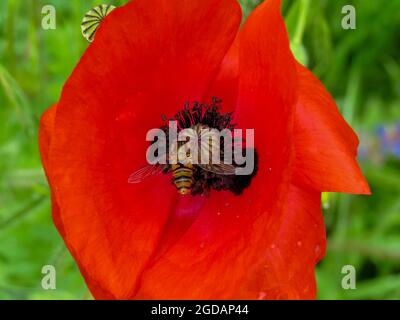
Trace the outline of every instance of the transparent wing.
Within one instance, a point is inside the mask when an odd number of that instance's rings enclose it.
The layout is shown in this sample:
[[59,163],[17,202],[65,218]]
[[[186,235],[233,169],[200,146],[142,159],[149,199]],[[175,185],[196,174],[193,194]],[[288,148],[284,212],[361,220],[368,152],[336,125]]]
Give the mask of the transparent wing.
[[141,182],[145,180],[146,179],[159,174],[163,172],[163,171],[166,167],[166,165],[148,165],[146,166],[141,168],[134,172],[129,176],[128,183],[132,184],[136,184]]
[[222,175],[235,175],[236,171],[235,170],[235,166],[229,164],[225,164],[221,163],[222,164],[208,164],[210,165],[204,164],[198,164],[199,167],[204,170],[207,171]]

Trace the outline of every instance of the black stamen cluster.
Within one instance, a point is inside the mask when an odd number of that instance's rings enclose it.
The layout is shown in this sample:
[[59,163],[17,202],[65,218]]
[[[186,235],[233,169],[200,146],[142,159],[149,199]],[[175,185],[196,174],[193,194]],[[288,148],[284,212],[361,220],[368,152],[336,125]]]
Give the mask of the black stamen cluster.
[[189,128],[197,124],[202,124],[222,131],[224,129],[232,129],[236,126],[232,122],[232,112],[226,113],[221,113],[221,106],[222,100],[213,96],[211,104],[209,104],[194,102],[191,106],[189,102],[186,102],[184,108],[175,115],[173,120],[176,120],[178,123],[178,128],[181,129]]

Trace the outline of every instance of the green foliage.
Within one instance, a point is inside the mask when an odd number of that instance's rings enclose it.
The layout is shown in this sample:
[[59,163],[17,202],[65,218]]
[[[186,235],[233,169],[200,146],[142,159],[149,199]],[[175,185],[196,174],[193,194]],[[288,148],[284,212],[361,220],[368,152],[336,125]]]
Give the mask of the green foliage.
[[[121,5],[127,1],[6,0],[0,2],[0,153],[0,299],[81,299],[90,297],[76,266],[52,223],[48,188],[41,166],[37,143],[38,120],[43,111],[58,100],[62,86],[81,56],[87,45],[80,32],[80,22],[85,12],[95,5],[102,3]],[[298,59],[309,66],[334,96],[346,118],[359,133],[362,140],[378,126],[400,122],[400,0],[375,1],[349,0],[283,0],[283,12],[288,28],[293,51]],[[317,276],[320,299],[400,299],[400,293],[400,183],[399,160],[394,158],[376,160],[370,155],[363,162],[363,169],[371,185],[374,195],[370,197],[331,194],[324,196],[324,211],[328,236],[328,250],[326,258],[318,266]],[[41,287],[41,267],[47,264],[55,265],[58,272],[56,291],[44,291]],[[41,28],[41,7],[47,3],[57,7],[57,29],[45,31]],[[343,30],[341,26],[341,7],[352,3],[357,9],[357,30]],[[341,288],[342,266],[353,264],[357,270],[357,290],[345,290]],[[256,0],[240,0],[246,18],[260,1]]]

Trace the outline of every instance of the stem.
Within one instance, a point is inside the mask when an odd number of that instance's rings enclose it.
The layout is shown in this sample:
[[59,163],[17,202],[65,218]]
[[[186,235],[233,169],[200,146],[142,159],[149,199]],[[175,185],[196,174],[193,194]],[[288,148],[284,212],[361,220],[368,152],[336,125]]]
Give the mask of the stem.
[[353,241],[340,241],[338,242],[334,241],[329,244],[332,250],[340,252],[344,252],[360,254],[368,257],[380,259],[387,261],[391,261],[396,262],[400,261],[400,250],[396,250],[376,245],[366,244],[359,241],[351,240]]
[[359,65],[355,63],[352,67],[350,73],[345,100],[343,111],[343,115],[350,125],[354,125],[354,116],[357,106],[360,90],[362,76],[361,71]]
[[16,56],[14,39],[15,33],[15,18],[17,15],[18,3],[14,0],[9,0],[7,10],[5,33],[6,41],[7,45],[6,54],[10,72],[14,74],[16,67]]
[[31,201],[25,206],[5,219],[1,221],[0,222],[0,229],[4,229],[8,227],[32,211],[32,208],[35,208],[40,204],[46,200],[46,197],[37,197]]
[[296,32],[293,39],[293,43],[296,44],[300,45],[302,42],[308,16],[310,4],[310,0],[301,0],[300,5],[300,11],[296,29]]

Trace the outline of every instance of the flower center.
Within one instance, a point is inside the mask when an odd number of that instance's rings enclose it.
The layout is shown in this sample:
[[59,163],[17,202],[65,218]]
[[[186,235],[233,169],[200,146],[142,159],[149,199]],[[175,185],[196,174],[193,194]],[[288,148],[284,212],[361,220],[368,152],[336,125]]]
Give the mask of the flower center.
[[[173,173],[172,183],[177,187],[179,193],[183,195],[191,194],[196,195],[208,194],[212,189],[218,191],[229,190],[238,196],[250,185],[252,178],[257,174],[257,155],[254,149],[247,148],[243,145],[242,130],[235,129],[236,125],[232,122],[233,118],[233,112],[225,113],[221,112],[221,106],[222,100],[214,97],[210,103],[188,102],[161,130],[165,132],[167,148],[169,156],[165,173]],[[174,128],[179,138],[171,141],[171,121],[175,124]]]

